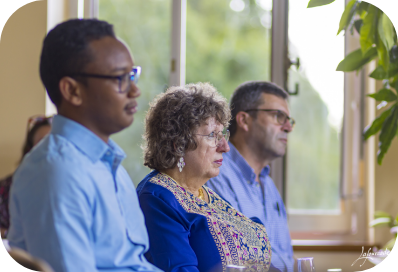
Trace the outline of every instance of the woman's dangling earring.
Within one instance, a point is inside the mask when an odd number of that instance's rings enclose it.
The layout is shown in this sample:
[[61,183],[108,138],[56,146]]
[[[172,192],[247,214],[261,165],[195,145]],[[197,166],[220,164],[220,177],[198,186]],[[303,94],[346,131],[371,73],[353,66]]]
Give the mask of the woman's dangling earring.
[[185,165],[184,159],[182,156],[179,160],[179,163],[178,161],[177,165],[179,169],[179,172],[182,172],[182,168],[183,169]]

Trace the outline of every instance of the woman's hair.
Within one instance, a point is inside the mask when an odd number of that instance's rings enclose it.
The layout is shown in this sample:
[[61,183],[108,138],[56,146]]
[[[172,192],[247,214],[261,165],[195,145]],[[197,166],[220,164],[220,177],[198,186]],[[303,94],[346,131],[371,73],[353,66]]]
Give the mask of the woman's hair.
[[220,123],[225,127],[227,127],[231,116],[229,108],[225,98],[219,94],[215,88],[209,83],[196,83],[183,86],[170,87],[166,92],[158,95],[150,105],[145,121],[145,133],[143,136],[146,142],[143,147],[144,151],[144,165],[152,169],[163,170],[175,167],[180,157],[184,156],[186,150],[194,150],[198,147],[194,135],[197,128],[206,122],[208,118],[214,117]]
[[34,136],[38,130],[40,128],[44,126],[51,126],[52,118],[53,117],[37,117],[29,119],[29,122],[34,121],[33,125],[28,124],[28,129],[25,142],[24,143],[22,151],[22,155],[21,162],[23,158],[34,146],[33,140]]

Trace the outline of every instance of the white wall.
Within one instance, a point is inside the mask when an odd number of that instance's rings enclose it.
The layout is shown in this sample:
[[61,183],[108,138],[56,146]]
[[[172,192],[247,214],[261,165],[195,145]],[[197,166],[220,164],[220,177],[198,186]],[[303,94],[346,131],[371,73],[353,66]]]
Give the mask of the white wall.
[[[398,212],[398,138],[395,137],[391,146],[388,152],[385,156],[383,162],[381,166],[377,165],[376,168],[375,199],[375,210],[381,210],[390,213],[393,217],[397,216]],[[394,238],[387,227],[381,227],[379,228],[375,228],[375,236],[376,242],[380,243],[381,246],[392,238]]]

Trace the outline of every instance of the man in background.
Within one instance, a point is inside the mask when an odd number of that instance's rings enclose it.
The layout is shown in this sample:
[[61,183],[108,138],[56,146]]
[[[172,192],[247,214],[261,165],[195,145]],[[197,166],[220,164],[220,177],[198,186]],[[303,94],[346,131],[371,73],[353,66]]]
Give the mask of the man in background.
[[120,164],[126,154],[108,137],[132,124],[137,108],[136,98],[141,94],[136,85],[140,72],[140,67],[136,67],[126,46],[116,38],[112,26],[106,22],[93,19],[80,20],[74,19],[60,24],[50,31],[44,40],[40,62],[40,75],[50,98],[57,108],[58,113],[53,120],[51,132],[33,151],[26,156],[14,176],[14,181],[11,190],[10,204],[11,224],[8,238],[11,247],[17,247],[25,250],[35,257],[45,260],[56,272],[71,271],[161,271],[146,261],[143,254],[148,250],[148,236],[133,184],[126,171]]
[[232,95],[230,103],[232,114],[232,120],[229,128],[231,136],[229,144],[230,152],[225,154],[223,164],[217,177],[210,179],[207,185],[229,202],[235,208],[248,217],[258,219],[265,225],[272,249],[272,257],[271,262],[274,266],[282,271],[293,272],[294,268],[294,260],[284,203],[273,181],[269,175],[270,163],[277,158],[282,157],[285,153],[287,142],[287,134],[291,132],[295,121],[289,117],[289,111],[287,102],[288,96],[287,92],[274,84],[262,81],[251,81],[240,85]]

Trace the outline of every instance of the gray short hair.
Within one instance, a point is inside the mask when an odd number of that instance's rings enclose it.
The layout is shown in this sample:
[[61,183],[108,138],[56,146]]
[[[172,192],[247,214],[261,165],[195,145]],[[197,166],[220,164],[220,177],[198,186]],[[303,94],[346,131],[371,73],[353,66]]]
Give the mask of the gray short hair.
[[[289,94],[279,86],[273,83],[265,81],[248,81],[238,86],[234,92],[231,97],[230,105],[232,118],[229,128],[231,137],[233,137],[237,130],[236,116],[238,112],[243,111],[250,109],[256,109],[262,102],[260,98],[262,93],[272,94],[281,98],[286,99],[289,97]],[[257,114],[255,111],[249,113],[256,119]]]

